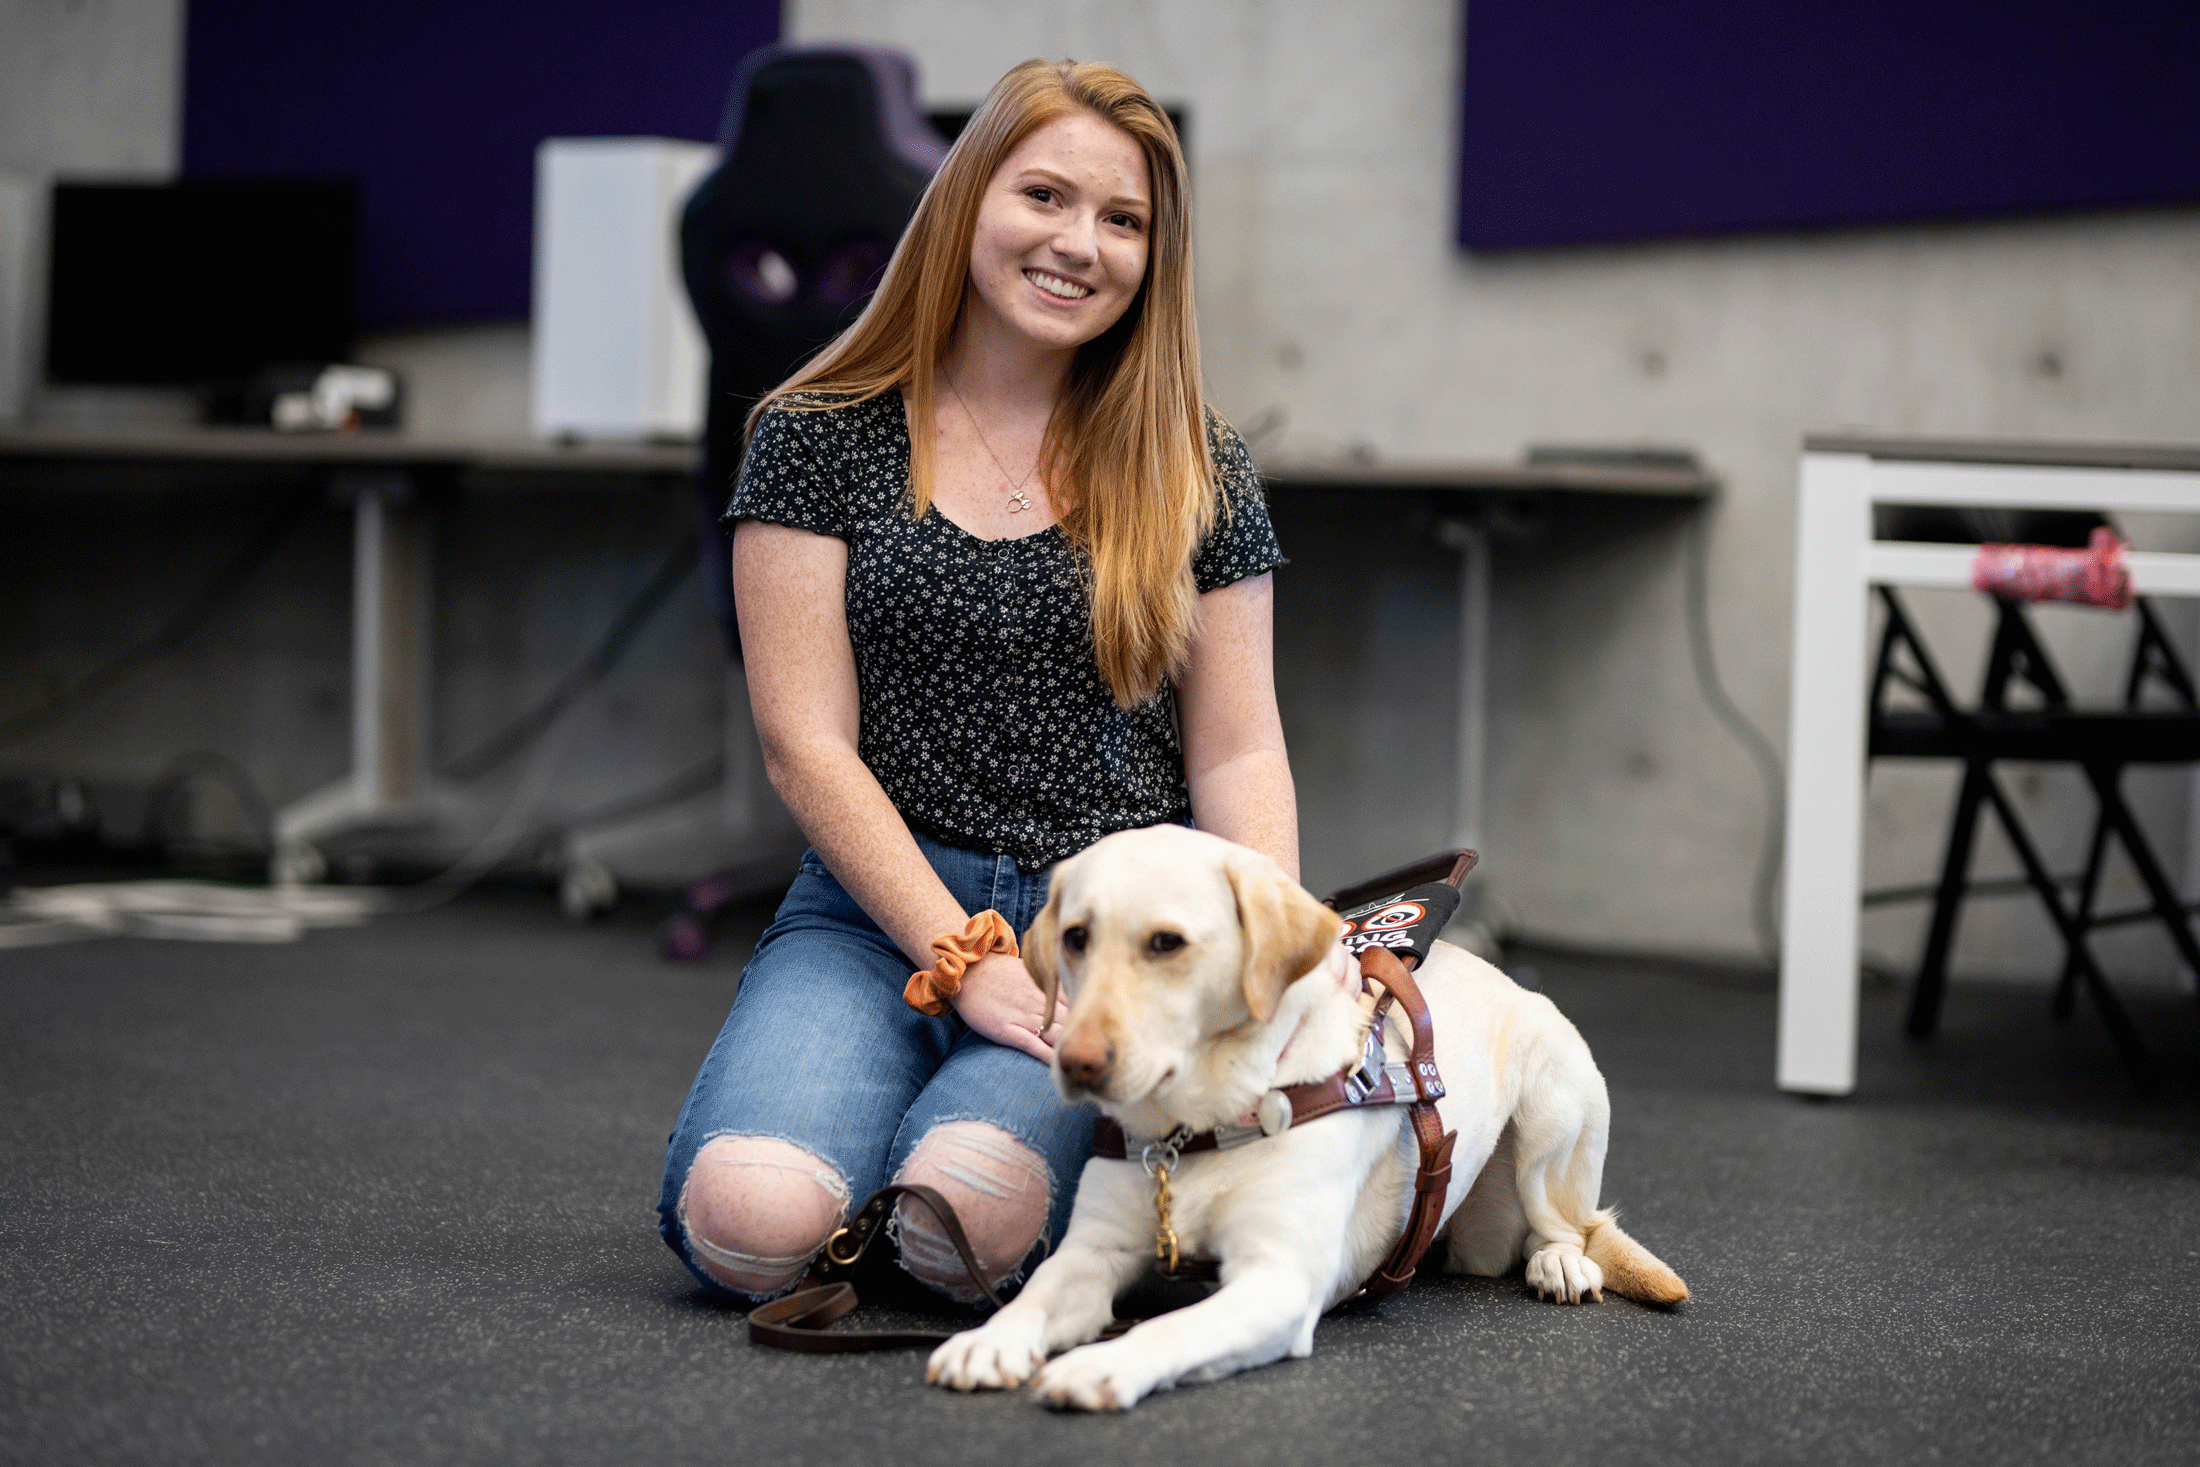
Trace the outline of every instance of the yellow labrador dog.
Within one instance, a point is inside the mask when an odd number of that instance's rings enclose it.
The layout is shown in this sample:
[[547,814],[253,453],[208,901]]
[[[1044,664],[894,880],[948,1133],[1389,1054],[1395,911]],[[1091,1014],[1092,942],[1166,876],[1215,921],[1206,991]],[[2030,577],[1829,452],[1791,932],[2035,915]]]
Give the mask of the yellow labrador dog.
[[[1047,989],[1061,983],[1073,1002],[1052,1063],[1063,1096],[1096,1099],[1129,1134],[1132,1159],[1088,1162],[1063,1244],[998,1315],[936,1349],[925,1378],[961,1391],[1031,1384],[1045,1403],[1085,1409],[1127,1409],[1152,1392],[1310,1353],[1317,1318],[1358,1289],[1399,1237],[1411,1200],[1417,1150],[1404,1107],[1356,1109],[1312,1120],[1239,1146],[1182,1156],[1172,1178],[1171,1221],[1186,1256],[1218,1260],[1222,1286],[1208,1298],[1097,1344],[1118,1294],[1154,1260],[1157,1183],[1136,1158],[1144,1141],[1239,1121],[1272,1089],[1333,1075],[1360,1060],[1369,1027],[1355,963],[1339,942],[1340,920],[1262,856],[1208,834],[1170,826],[1114,834],[1056,869],[1049,899],[1026,939],[1026,963]],[[1447,1088],[1438,1114],[1457,1137],[1439,1241],[1451,1270],[1496,1276],[1522,1258],[1536,1294],[1576,1303],[1609,1290],[1661,1305],[1688,1297],[1681,1279],[1622,1232],[1598,1200],[1610,1118],[1606,1088],[1582,1038],[1552,1004],[1461,949],[1440,943],[1415,975],[1433,1014],[1436,1058]],[[1395,1017],[1386,1041],[1395,1060],[1407,1049]]]

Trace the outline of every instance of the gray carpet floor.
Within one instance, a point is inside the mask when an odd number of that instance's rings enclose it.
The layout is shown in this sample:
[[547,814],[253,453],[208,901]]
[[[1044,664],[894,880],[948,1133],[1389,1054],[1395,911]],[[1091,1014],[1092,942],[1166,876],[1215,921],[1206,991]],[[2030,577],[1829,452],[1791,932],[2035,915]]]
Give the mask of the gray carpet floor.
[[2173,994],[2132,1000],[2168,1080],[2159,1098],[2138,1099],[2090,1017],[2057,1026],[2032,991],[1958,987],[1933,1046],[1899,1040],[1900,994],[1867,991],[1863,1083],[1854,1099],[1813,1104],[1773,1090],[1770,983],[1681,965],[1523,953],[1515,957],[1589,1037],[1610,1082],[1616,1115],[1605,1196],[1696,1291],[1681,1310],[1539,1304],[1513,1279],[1427,1281],[1372,1314],[1325,1321],[1313,1357],[1157,1397],[1125,1418],[1056,1416],[1016,1396],[961,1397],[921,1387],[919,1355],[801,1357],[752,1349],[738,1315],[704,1301],[653,1232],[662,1142],[765,912],[744,908],[702,968],[661,964],[646,916],[572,927],[539,896],[492,892],[445,909],[263,948],[117,940],[0,953],[0,1460],[12,1462],[1263,1463],[2190,1462],[2200,1458],[2200,1007]]

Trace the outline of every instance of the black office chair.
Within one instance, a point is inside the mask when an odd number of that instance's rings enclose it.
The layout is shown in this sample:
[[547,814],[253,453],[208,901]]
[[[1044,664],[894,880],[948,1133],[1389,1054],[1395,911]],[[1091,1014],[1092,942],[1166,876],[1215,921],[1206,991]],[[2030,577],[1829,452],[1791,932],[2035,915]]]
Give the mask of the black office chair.
[[[711,352],[703,459],[695,481],[702,582],[734,660],[741,654],[730,577],[730,539],[718,523],[743,460],[745,420],[754,403],[854,320],[872,293],[919,199],[948,150],[919,107],[914,63],[900,51],[844,46],[768,46],[745,59],[733,82],[720,134],[721,163],[696,188],[684,208],[680,231],[682,277]],[[664,953],[677,961],[697,961],[708,951],[710,918],[743,888],[737,873],[719,871],[694,882],[664,933]]]
[[[2071,1015],[2079,989],[2087,992],[2136,1084],[2151,1089],[2152,1066],[2141,1038],[2091,952],[2086,936],[2104,927],[2152,919],[2162,922],[2184,962],[2200,976],[2200,956],[2187,905],[2176,893],[2121,792],[2121,774],[2128,764],[2200,762],[2200,706],[2193,680],[2145,598],[2135,604],[2138,635],[2121,708],[2076,709],[2019,602],[1997,598],[1995,632],[1978,703],[1969,711],[1956,704],[1894,588],[1878,587],[1886,615],[1870,691],[1869,757],[1950,758],[1964,766],[1907,1021],[1910,1036],[1925,1040],[1936,1031],[1946,985],[1946,967],[1963,901],[1974,890],[1969,871],[1979,814],[1990,805],[2064,945],[2064,963],[2052,1010],[2059,1019]],[[2083,768],[2098,805],[2086,865],[2069,900],[2063,891],[2069,881],[2053,875],[1992,771],[2000,760],[2072,762]],[[1874,537],[1956,543],[1988,541],[2082,547],[2102,518],[2083,512],[2009,512],[1880,506]],[[2110,835],[2120,843],[2150,896],[2146,907],[2101,914],[2097,904]],[[1895,708],[1889,698],[1898,685],[1922,697],[1923,708]],[[2010,692],[2019,684],[2032,688],[2039,707],[2013,707]],[[2155,686],[2168,693],[2172,708],[2147,708],[2147,694]]]
[[918,200],[948,149],[919,107],[914,62],[900,51],[844,46],[769,46],[749,55],[734,78],[720,134],[721,163],[695,189],[683,211],[680,233],[683,280],[711,352],[703,462],[697,481],[705,585],[735,658],[739,657],[725,538],[717,523],[741,464],[745,418],[755,402],[855,319],[870,296]]

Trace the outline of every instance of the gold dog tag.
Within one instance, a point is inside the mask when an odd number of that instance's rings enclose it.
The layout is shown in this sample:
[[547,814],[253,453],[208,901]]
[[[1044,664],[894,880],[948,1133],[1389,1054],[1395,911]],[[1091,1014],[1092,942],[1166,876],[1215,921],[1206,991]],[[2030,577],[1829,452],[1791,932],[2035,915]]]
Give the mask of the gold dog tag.
[[1155,1164],[1157,1228],[1155,1239],[1155,1257],[1163,1266],[1164,1273],[1175,1274],[1179,1264],[1179,1242],[1172,1223],[1169,1177],[1170,1173],[1167,1163]]

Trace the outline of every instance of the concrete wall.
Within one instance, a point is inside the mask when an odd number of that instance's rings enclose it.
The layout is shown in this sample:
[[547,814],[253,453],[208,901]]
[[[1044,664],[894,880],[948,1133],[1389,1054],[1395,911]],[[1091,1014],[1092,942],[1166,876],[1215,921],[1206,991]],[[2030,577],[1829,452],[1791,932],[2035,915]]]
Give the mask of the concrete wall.
[[[1488,874],[1495,914],[1515,930],[1582,945],[1752,958],[1750,892],[1767,810],[1755,772],[1700,693],[1682,612],[1686,537],[1707,536],[1710,631],[1723,681],[1752,722],[1784,746],[1795,455],[1803,432],[1830,428],[2095,439],[2191,439],[2200,420],[2200,209],[1467,257],[1450,245],[1458,7],[1447,0],[1369,0],[1357,6],[1241,0],[788,0],[789,38],[882,40],[914,52],[932,105],[972,104],[1005,67],[1032,54],[1110,59],[1190,112],[1206,369],[1219,404],[1240,422],[1277,424],[1257,445],[1266,457],[1512,458],[1533,443],[1660,444],[1693,448],[1723,477],[1724,498],[1705,515],[1562,509],[1498,542]],[[1321,887],[1440,844],[1448,829],[1456,561],[1427,526],[1368,527],[1349,502],[1304,491],[1278,497],[1277,516],[1297,565],[1280,578],[1280,676],[1303,799],[1308,882]],[[447,601],[486,636],[446,703],[483,728],[560,670],[585,635],[574,605],[613,606],[647,549],[593,558],[576,500],[559,549],[530,507],[476,505],[464,563],[442,556]],[[110,166],[82,152],[114,126],[113,167],[173,158],[175,5],[29,7],[47,67],[7,60],[56,100],[19,131],[17,89],[0,85],[10,167]],[[420,430],[516,432],[525,400],[525,329],[490,327],[377,340],[362,353],[407,370]],[[1949,787],[1945,771],[1882,769],[1873,776],[1867,884],[1925,880],[1933,870]],[[706,748],[719,699],[710,625],[692,606],[666,622],[631,721],[695,720],[693,748]],[[2047,930],[2026,903],[1975,903],[1957,960],[1970,973],[2042,974]],[[644,786],[695,750],[635,746],[608,726],[569,745],[571,768]],[[2058,864],[2082,856],[2084,798],[2066,770],[2016,781]],[[2112,683],[2124,633],[2105,619],[2075,612],[2046,618],[2067,665],[2096,694]],[[23,704],[66,642],[41,620],[28,633],[5,628],[7,708]],[[341,696],[340,601],[306,675],[259,666],[298,708]],[[0,760],[130,764],[120,726],[87,724],[70,741],[0,751]],[[1921,608],[1961,681],[1974,677],[1978,607],[1952,596]],[[2188,783],[2181,775],[2141,783],[2138,793],[2173,864],[2184,863]],[[1914,957],[1918,908],[1872,915],[1866,946],[1893,967]],[[78,101],[103,87],[164,99],[137,123]],[[2164,945],[2142,936],[2117,955],[2132,972],[2169,973]],[[295,712],[265,738],[327,748],[322,726]],[[1437,669],[1396,714],[1374,711],[1426,663]],[[333,529],[320,574],[343,575]]]
[[[2200,422],[2200,209],[1468,257],[1451,245],[1459,6],[1444,0],[1216,0],[1134,4],[1111,0],[789,0],[787,31],[795,39],[861,38],[905,46],[919,58],[928,100],[974,102],[1006,67],[1033,54],[1110,60],[1190,112],[1205,363],[1216,399],[1241,422],[1282,414],[1260,451],[1297,460],[1368,451],[1380,458],[1510,458],[1539,442],[1690,446],[1723,477],[1727,493],[1707,518],[1711,635],[1726,685],[1753,723],[1784,745],[1796,449],[1805,431],[1857,426],[1911,433],[2189,440]],[[1754,951],[1747,905],[1766,812],[1754,771],[1698,693],[1682,616],[1683,519],[1576,514],[1555,520],[1539,542],[1500,547],[1488,873],[1502,913],[1521,930],[1588,945],[1746,956]],[[1441,767],[1445,753],[1425,719],[1409,739],[1297,740],[1310,876],[1347,874],[1330,850],[1366,855],[1382,841],[1323,828],[1377,811],[1421,840],[1413,804],[1338,797],[1382,788],[1392,767]],[[1923,880],[1937,862],[1946,775],[1885,769],[1874,776],[1868,881]],[[2040,972],[2047,930],[2024,903],[1979,904],[1959,957],[1971,971]],[[2022,782],[2058,860],[2075,866],[2083,851],[2079,790],[2064,771]],[[2183,861],[2182,779],[2146,786],[2170,860]],[[1915,908],[1872,918],[1870,945],[1897,965],[1914,957]],[[1369,613],[1355,665],[1372,666],[1389,617]],[[1431,602],[1419,622],[1441,639],[1450,609]],[[1371,602],[1412,600],[1369,575]],[[2132,961],[2163,970],[2159,946],[2144,942]]]
[[181,97],[179,59],[184,15],[182,0],[9,0],[0,17],[0,168],[44,176],[58,172],[114,176],[168,176],[177,164]]
[[0,7],[0,424],[34,414],[51,420],[86,411],[135,416],[172,416],[182,409],[172,394],[106,394],[108,401],[85,405],[82,394],[47,394],[38,389],[38,343],[42,338],[46,187],[56,174],[84,178],[163,178],[173,174],[179,154],[183,0],[9,0]]

